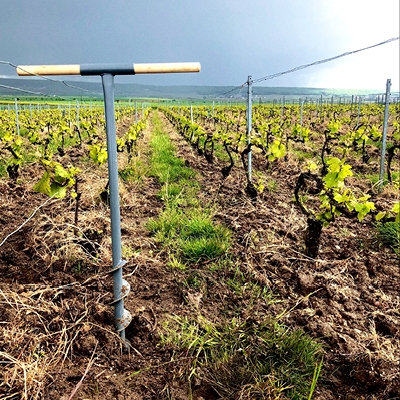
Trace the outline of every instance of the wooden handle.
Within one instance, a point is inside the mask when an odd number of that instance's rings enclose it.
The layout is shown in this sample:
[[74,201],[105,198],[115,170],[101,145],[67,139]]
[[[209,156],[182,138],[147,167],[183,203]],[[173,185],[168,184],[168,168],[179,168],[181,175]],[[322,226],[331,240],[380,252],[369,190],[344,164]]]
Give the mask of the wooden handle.
[[134,64],[134,70],[135,74],[141,74],[162,73],[179,73],[196,72],[200,72],[201,68],[200,63],[196,62],[183,62],[181,63],[154,63]]
[[21,66],[17,66],[17,74],[20,76],[43,75],[80,75],[80,65],[23,65]]
[[179,63],[155,63],[133,64],[93,64],[71,65],[29,65],[17,66],[17,74],[21,76],[42,75],[99,75],[107,73],[115,75],[151,74],[156,73],[176,73],[199,72],[201,68],[200,63],[196,62],[183,62]]

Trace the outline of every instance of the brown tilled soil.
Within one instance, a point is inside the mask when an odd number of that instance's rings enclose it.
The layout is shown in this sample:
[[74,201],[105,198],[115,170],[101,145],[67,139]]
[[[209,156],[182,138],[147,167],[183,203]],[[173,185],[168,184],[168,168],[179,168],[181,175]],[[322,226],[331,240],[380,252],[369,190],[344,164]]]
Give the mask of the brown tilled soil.
[[[238,309],[245,300],[229,292],[218,271],[211,272],[207,265],[196,265],[184,272],[166,267],[167,254],[148,232],[143,224],[161,212],[163,204],[157,195],[161,186],[152,178],[121,186],[121,210],[123,251],[128,263],[124,268],[124,275],[131,285],[131,291],[124,304],[134,317],[126,332],[133,348],[127,355],[113,330],[112,279],[108,272],[111,265],[109,210],[97,197],[106,182],[106,168],[85,168],[80,185],[82,194],[77,235],[74,231],[74,200],[50,200],[30,189],[40,176],[38,166],[24,168],[19,184],[4,180],[0,181],[0,362],[0,399],[188,399],[188,386],[181,374],[190,361],[181,353],[178,358],[172,348],[160,346],[160,328],[168,315],[190,316],[200,308],[203,315],[214,321]],[[324,345],[324,368],[314,399],[400,399],[400,274],[399,259],[391,249],[378,246],[370,216],[361,223],[341,217],[323,231],[319,258],[313,261],[304,256],[305,218],[293,202],[295,182],[299,172],[297,160],[278,161],[268,173],[269,187],[252,202],[244,192],[245,178],[239,164],[224,181],[220,172],[224,164],[216,159],[212,165],[196,153],[175,131],[167,120],[163,119],[180,157],[197,172],[204,203],[215,205],[217,219],[231,229],[234,239],[231,255],[245,276],[270,289],[279,301],[254,304],[252,311],[257,314],[283,315],[281,322],[292,328],[301,328]],[[198,379],[193,382],[193,400],[215,400],[219,398],[207,384]],[[376,200],[381,206],[395,202],[396,192],[384,191]],[[138,147],[140,159],[146,160],[150,125]],[[202,287],[189,288],[184,283],[190,273],[201,278]],[[79,160],[80,152],[75,149],[67,154],[72,160]],[[35,214],[21,227],[35,209]],[[256,156],[255,165],[262,167]],[[2,241],[20,226],[18,231]],[[354,185],[363,185],[355,180]]]

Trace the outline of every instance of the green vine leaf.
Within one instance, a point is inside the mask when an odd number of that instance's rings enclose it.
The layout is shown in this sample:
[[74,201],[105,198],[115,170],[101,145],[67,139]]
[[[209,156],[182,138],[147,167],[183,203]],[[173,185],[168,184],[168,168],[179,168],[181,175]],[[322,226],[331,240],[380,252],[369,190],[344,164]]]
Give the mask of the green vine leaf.
[[396,214],[396,217],[395,222],[400,223],[400,202],[397,202],[393,207],[390,211]]
[[67,192],[67,188],[73,186],[75,182],[74,178],[81,170],[77,168],[73,167],[66,169],[59,163],[55,161],[42,160],[42,163],[45,169],[42,178],[33,186],[33,190],[37,192],[45,194],[52,197],[58,198],[62,198],[66,196]]
[[90,153],[90,157],[94,162],[99,164],[100,165],[101,165],[107,161],[108,155],[106,148],[98,144],[94,144],[89,146],[88,145]]
[[41,179],[33,186],[33,190],[36,192],[45,194],[50,196],[51,191],[50,184],[51,180],[51,176],[49,172],[46,170],[43,175]]
[[373,202],[368,202],[368,201],[364,203],[356,203],[354,208],[357,213],[358,213],[357,216],[358,220],[361,222],[364,218],[370,211],[375,209],[375,206]]
[[53,182],[50,186],[50,192],[48,195],[52,197],[59,198],[63,198],[66,196],[67,192],[67,187],[65,186],[63,186],[56,182]]
[[337,188],[341,189],[344,188],[344,182],[345,178],[353,175],[351,170],[351,166],[343,163],[346,162],[335,157],[327,160],[328,169],[328,173],[323,179],[324,183],[327,188]]
[[274,161],[277,158],[281,158],[285,156],[286,154],[286,149],[284,145],[277,140],[274,140],[274,141],[270,147],[270,149],[269,149],[271,154],[267,157],[270,161]]

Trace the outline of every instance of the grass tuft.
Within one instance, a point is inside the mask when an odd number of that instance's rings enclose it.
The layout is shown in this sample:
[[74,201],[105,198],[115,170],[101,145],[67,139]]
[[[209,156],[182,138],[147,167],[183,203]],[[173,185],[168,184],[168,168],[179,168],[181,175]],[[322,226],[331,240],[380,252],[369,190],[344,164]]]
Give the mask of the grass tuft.
[[378,243],[390,248],[400,257],[400,223],[396,222],[388,221],[390,222],[380,223],[376,224],[377,238]]
[[190,378],[196,376],[212,386],[215,391],[224,399],[264,399],[268,398],[281,399],[306,399],[314,389],[321,367],[321,346],[300,330],[291,330],[273,320],[258,321],[254,318],[243,320],[239,318],[234,318],[218,325],[209,321],[200,314],[194,319],[173,317],[164,325],[164,332],[161,337],[163,345],[173,345],[190,354],[192,360],[186,372]]
[[155,235],[156,239],[171,249],[174,254],[170,261],[171,266],[178,266],[182,270],[182,262],[196,263],[207,260],[212,260],[225,254],[231,245],[231,235],[228,229],[214,222],[210,210],[200,208],[198,197],[199,185],[194,181],[195,172],[186,166],[183,160],[175,157],[175,150],[167,134],[160,127],[159,117],[155,114],[153,121],[155,127],[151,144],[152,149],[151,166],[152,173],[163,186],[159,195],[166,205],[164,211],[155,219],[150,220],[146,225],[148,230]]

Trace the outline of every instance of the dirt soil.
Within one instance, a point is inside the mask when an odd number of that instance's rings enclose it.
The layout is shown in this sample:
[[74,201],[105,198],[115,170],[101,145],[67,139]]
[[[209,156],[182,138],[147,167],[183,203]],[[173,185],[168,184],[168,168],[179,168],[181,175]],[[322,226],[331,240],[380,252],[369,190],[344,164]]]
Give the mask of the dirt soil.
[[[153,178],[121,185],[121,213],[123,252],[128,263],[124,268],[124,275],[132,290],[124,302],[134,318],[125,332],[133,348],[127,355],[113,327],[111,257],[109,209],[97,197],[107,180],[105,166],[95,169],[86,166],[80,182],[82,194],[77,235],[74,231],[75,202],[71,199],[51,199],[32,191],[32,185],[41,177],[39,167],[23,168],[19,183],[0,180],[0,346],[0,399],[169,399],[188,400],[187,384],[180,375],[189,361],[182,357],[176,358],[172,348],[160,346],[160,328],[168,315],[190,316],[201,305],[202,313],[212,320],[218,320],[224,308],[234,310],[236,299],[220,283],[218,272],[209,273],[204,266],[193,266],[193,272],[202,275],[208,290],[188,289],[184,284],[183,272],[166,267],[167,255],[145,228],[145,222],[161,213],[163,204],[157,195],[161,185]],[[230,228],[234,237],[232,256],[239,261],[241,269],[260,284],[269,288],[282,301],[260,306],[257,311],[275,315],[284,314],[281,322],[292,328],[301,328],[324,345],[324,368],[314,398],[328,400],[332,399],[377,400],[400,399],[400,260],[391,249],[378,246],[370,216],[362,222],[341,218],[324,229],[319,258],[313,261],[304,256],[305,218],[293,201],[295,182],[300,172],[296,160],[278,161],[269,172],[269,179],[275,183],[252,201],[244,191],[246,180],[239,163],[225,180],[220,172],[225,163],[215,160],[212,165],[190,147],[164,117],[166,128],[175,144],[178,156],[185,160],[187,165],[197,171],[204,203],[216,205],[216,218]],[[193,399],[198,400],[216,400],[219,396],[206,384],[197,379],[194,384]],[[151,128],[150,122],[138,150],[141,157],[147,158],[146,146]],[[383,205],[395,199],[396,194],[384,191],[376,202]],[[66,155],[79,163],[80,150],[72,149]],[[255,165],[263,166],[256,156]]]

